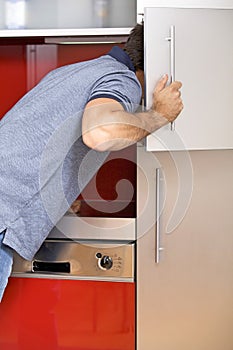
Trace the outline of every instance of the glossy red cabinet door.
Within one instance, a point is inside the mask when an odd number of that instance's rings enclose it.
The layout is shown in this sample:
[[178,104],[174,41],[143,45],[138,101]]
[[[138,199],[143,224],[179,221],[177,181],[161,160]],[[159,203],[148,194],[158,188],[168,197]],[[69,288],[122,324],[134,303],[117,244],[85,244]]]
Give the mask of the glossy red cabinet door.
[[0,84],[0,120],[8,110],[25,94],[27,90],[26,83],[26,72],[25,49],[25,45],[2,45],[0,48],[0,78],[1,76]]
[[131,283],[66,280],[49,279],[11,278],[0,307],[0,349],[5,350],[135,350],[135,284]]

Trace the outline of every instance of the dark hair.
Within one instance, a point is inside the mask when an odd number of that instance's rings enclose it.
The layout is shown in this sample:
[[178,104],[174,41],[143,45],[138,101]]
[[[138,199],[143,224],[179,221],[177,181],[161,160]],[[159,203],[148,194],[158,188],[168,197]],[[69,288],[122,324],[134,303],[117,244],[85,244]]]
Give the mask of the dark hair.
[[139,69],[144,70],[144,27],[143,23],[141,24],[137,24],[131,31],[127,41],[123,49],[129,56],[136,70]]

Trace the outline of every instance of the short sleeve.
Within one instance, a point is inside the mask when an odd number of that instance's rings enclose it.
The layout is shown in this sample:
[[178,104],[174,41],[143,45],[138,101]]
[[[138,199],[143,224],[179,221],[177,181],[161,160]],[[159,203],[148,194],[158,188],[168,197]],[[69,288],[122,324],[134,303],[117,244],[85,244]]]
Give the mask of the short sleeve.
[[108,73],[102,76],[96,83],[91,91],[91,95],[89,101],[98,98],[110,98],[115,100],[121,103],[126,111],[132,113],[136,111],[140,103],[142,93],[140,84],[136,77],[134,73],[128,70],[111,73]]

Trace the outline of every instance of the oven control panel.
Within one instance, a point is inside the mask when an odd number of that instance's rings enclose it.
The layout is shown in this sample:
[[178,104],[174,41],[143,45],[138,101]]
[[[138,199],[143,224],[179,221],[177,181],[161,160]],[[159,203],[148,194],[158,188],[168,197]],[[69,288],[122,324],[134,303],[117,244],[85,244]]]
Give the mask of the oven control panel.
[[12,275],[15,276],[35,278],[52,278],[81,279],[119,281],[134,281],[135,273],[135,242],[124,242],[112,241],[111,243],[91,241],[80,241],[56,240],[48,239],[43,244],[32,261],[28,261],[15,254]]

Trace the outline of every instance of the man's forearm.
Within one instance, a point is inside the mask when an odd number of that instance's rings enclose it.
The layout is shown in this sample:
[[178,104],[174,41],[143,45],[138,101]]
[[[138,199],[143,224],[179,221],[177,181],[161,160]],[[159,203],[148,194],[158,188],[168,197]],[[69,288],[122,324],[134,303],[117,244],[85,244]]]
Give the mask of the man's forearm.
[[[90,116],[86,115],[86,122],[85,129],[83,133],[83,140],[88,146],[99,151],[103,151],[110,150],[110,151],[122,149],[140,140],[161,127],[168,123],[168,120],[152,110],[145,112],[136,113],[132,114],[127,112],[122,109],[111,108],[111,110],[109,110],[106,105],[101,112],[101,120],[93,116],[94,111],[89,110]],[[88,129],[88,119],[92,119]],[[93,123],[93,117],[97,121]]]
[[[111,118],[108,118],[108,125],[106,124],[101,127],[103,132],[105,132],[105,140],[104,144],[100,145],[104,150],[118,150],[126,147],[139,141],[153,132],[157,130],[168,123],[168,120],[152,110],[133,114],[123,111],[113,111]],[[109,120],[112,119],[112,122]]]

